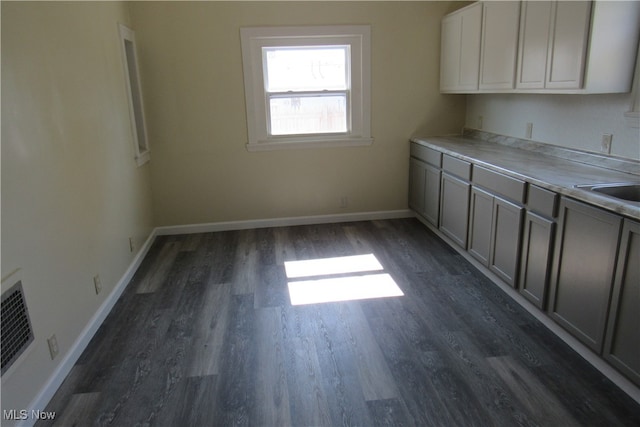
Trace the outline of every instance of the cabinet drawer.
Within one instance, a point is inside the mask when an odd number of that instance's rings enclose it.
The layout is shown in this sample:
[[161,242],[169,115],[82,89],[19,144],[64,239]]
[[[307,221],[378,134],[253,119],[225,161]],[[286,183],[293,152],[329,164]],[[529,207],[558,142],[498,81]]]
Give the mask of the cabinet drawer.
[[471,163],[450,156],[445,154],[443,157],[443,169],[453,175],[455,175],[465,180],[469,181],[471,178]]
[[540,214],[549,218],[554,218],[557,214],[558,195],[554,192],[542,188],[534,185],[529,185],[528,199],[527,204],[529,210]]
[[438,151],[431,148],[420,145],[415,143],[411,143],[410,148],[410,154],[411,156],[426,162],[440,168],[442,164],[442,153]]
[[522,181],[476,165],[473,172],[473,183],[493,191],[519,203],[524,203],[525,199],[526,182]]

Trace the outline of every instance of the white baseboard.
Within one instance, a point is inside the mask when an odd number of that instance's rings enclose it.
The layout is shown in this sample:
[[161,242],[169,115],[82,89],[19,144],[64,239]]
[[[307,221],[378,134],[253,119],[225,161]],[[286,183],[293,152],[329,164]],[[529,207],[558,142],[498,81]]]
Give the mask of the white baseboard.
[[164,226],[156,228],[157,235],[170,235],[225,231],[274,227],[321,224],[331,223],[406,218],[416,216],[411,210],[407,209],[402,210],[379,211],[337,214],[321,215],[297,217],[292,217],[265,219],[208,223],[171,226]]
[[[33,411],[44,411],[53,396],[67,376],[93,337],[106,318],[121,295],[131,280],[151,246],[157,234],[154,228],[136,255],[129,266],[112,291],[93,316],[82,331],[72,346],[39,393],[29,406],[28,411],[30,415]],[[38,420],[30,418],[17,424],[20,426],[30,427]]]
[[439,230],[419,215],[415,216],[418,219],[439,237],[443,239],[451,248],[455,250],[461,255],[495,284],[532,315],[595,368],[638,403],[640,403],[640,388],[635,385],[599,356],[566,331],[543,312],[527,300],[515,289],[506,284],[502,280],[474,258],[466,251],[461,248]]

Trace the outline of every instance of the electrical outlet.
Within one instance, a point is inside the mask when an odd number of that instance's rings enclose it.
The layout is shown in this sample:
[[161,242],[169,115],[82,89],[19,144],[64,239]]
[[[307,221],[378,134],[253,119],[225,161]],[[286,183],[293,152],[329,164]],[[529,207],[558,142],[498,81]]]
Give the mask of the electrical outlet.
[[531,139],[532,137],[532,135],[533,123],[530,123],[530,122],[526,124],[526,139]]
[[93,278],[96,295],[100,294],[101,290],[102,290],[101,281],[99,275],[97,275]]
[[483,127],[483,116],[481,115],[477,117],[477,129],[482,129]]
[[54,334],[49,338],[47,340],[48,346],[49,348],[50,354],[52,361],[58,355],[59,351],[56,335]]
[[133,253],[135,248],[133,241],[133,238],[131,237],[129,237],[129,244],[130,252]]
[[610,154],[611,152],[612,138],[612,134],[604,134],[602,135],[601,146],[601,152],[606,154]]

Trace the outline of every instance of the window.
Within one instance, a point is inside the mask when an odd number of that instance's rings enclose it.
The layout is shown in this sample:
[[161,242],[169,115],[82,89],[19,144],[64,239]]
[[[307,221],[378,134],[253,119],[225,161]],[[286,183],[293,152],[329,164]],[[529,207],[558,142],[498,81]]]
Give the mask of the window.
[[241,28],[241,36],[249,141],[246,148],[251,151],[314,146],[370,145],[372,141],[370,131],[370,26],[328,26],[324,27],[285,27]]
[[121,40],[128,98],[134,144],[135,156],[136,161],[139,166],[145,163],[150,159],[150,155],[145,123],[144,112],[136,54],[135,35],[134,31],[119,23],[119,31]]

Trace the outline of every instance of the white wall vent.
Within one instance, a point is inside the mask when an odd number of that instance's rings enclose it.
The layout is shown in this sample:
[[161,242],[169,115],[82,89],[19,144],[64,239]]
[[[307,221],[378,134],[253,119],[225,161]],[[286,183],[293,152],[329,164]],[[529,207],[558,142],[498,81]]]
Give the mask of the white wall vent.
[[23,291],[21,281],[19,281],[2,294],[1,303],[1,321],[0,325],[1,331],[1,374],[3,375],[18,358],[30,344],[34,339],[34,337]]

